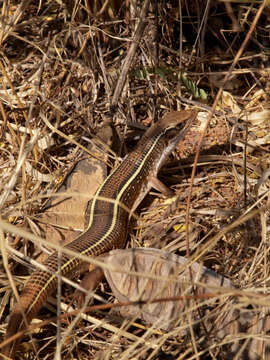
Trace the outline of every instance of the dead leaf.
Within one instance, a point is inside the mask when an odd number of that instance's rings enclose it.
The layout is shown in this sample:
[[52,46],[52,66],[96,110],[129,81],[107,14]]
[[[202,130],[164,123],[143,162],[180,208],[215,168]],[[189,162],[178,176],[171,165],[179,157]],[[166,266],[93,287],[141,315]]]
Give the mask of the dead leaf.
[[[50,208],[42,214],[41,218],[42,222],[41,227],[44,232],[49,243],[52,242],[57,244],[62,241],[63,246],[71,241],[78,235],[79,231],[83,231],[85,226],[85,214],[88,203],[96,192],[99,187],[103,182],[106,176],[106,166],[105,162],[92,158],[84,158],[77,163],[70,174],[66,177],[64,184],[59,188],[59,193],[65,193],[66,197],[56,197],[52,199]],[[100,157],[101,150],[97,150],[96,147],[91,149],[92,152],[99,152],[96,158]],[[48,256],[46,254],[42,254],[39,260],[42,261]],[[78,193],[78,196],[74,196],[74,193]],[[106,158],[103,152],[104,161]],[[98,147],[102,147],[100,143]]]
[[[134,249],[116,250],[111,251],[104,261],[115,268],[119,268],[122,272],[117,272],[106,269],[105,274],[107,280],[114,294],[118,300],[123,302],[132,301],[136,302],[141,300],[146,301],[160,298],[164,298],[194,294],[192,288],[190,281],[189,269],[187,267],[188,261],[186,258],[165,252],[158,249],[148,248],[132,248]],[[181,301],[162,301],[164,302],[151,303],[140,306],[130,306],[121,308],[121,315],[125,317],[132,317],[137,316],[159,328],[166,330],[172,329],[178,323],[181,318],[183,313],[191,306],[191,302]],[[192,275],[197,289],[196,294],[200,294],[218,292],[221,288],[224,293],[225,288],[233,290],[234,286],[231,281],[219,275],[203,266],[198,263],[193,263],[191,266]],[[152,276],[152,278],[127,274],[131,271]]]

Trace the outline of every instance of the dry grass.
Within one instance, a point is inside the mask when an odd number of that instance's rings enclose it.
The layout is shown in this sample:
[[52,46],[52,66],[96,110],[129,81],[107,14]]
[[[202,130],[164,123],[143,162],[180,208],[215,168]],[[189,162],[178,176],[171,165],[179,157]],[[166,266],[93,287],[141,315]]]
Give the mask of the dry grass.
[[[174,185],[177,197],[167,200],[159,198],[144,203],[130,242],[132,246],[155,246],[199,262],[231,280],[236,288],[226,293],[216,291],[217,301],[196,297],[196,303],[186,307],[184,313],[179,315],[179,326],[165,333],[135,319],[119,318],[104,309],[93,312],[74,326],[65,339],[62,351],[62,359],[227,359],[229,355],[236,359],[270,359],[269,340],[269,302],[267,298],[269,281],[269,146],[270,142],[269,131],[269,6],[264,8],[260,17],[261,2],[198,1],[183,1],[180,9],[178,1],[160,1],[158,7],[158,38],[156,34],[155,8],[147,1],[105,1],[102,7],[99,1],[4,1],[0,21],[0,97],[1,125],[0,198],[1,215],[0,302],[0,335],[4,335],[8,316],[23,282],[32,269],[26,257],[36,258],[43,249],[39,219],[52,195],[58,190],[66,175],[81,155],[88,143],[105,124],[112,123],[123,144],[128,125],[147,123],[165,110],[196,106],[200,111],[199,118],[200,124],[179,148],[182,160],[176,159],[161,174],[169,185]],[[55,322],[32,334],[41,359],[53,359],[55,350]],[[191,194],[190,181],[195,151],[202,135],[208,113],[212,114],[201,148]],[[96,304],[114,302],[109,287],[105,283],[97,291]],[[187,255],[185,230],[187,200],[189,200],[189,246]],[[62,308],[68,305],[72,297],[72,289],[66,288]],[[28,360],[31,349],[24,338],[21,349]],[[233,323],[223,331],[224,319],[229,312]],[[148,23],[142,21],[143,3]],[[62,323],[63,333],[69,324]],[[114,151],[120,152],[119,142]]]

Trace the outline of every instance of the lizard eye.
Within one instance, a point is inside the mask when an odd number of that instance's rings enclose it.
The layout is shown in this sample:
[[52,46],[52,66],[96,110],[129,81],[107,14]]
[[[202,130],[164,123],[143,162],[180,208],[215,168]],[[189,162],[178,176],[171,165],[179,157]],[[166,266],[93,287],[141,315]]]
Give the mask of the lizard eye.
[[179,132],[179,129],[176,127],[174,128],[169,129],[166,133],[166,137],[169,139],[171,139],[175,137]]

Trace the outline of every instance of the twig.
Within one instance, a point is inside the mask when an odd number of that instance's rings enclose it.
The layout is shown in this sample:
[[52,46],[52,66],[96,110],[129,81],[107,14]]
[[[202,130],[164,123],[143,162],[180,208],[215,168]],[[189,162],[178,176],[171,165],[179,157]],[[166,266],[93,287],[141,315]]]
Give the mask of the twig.
[[134,38],[131,44],[124,62],[123,67],[114,91],[113,98],[111,104],[112,111],[114,110],[117,105],[119,98],[125,84],[129,68],[132,65],[133,59],[137,49],[145,28],[147,23],[146,17],[150,3],[150,0],[145,0],[140,16],[140,22],[139,22],[135,31]]

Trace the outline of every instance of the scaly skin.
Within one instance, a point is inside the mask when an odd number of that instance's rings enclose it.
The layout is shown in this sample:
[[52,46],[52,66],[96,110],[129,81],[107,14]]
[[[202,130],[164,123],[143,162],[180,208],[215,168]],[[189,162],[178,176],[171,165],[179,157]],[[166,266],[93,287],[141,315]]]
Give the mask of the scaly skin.
[[[193,122],[197,113],[193,111],[169,112],[165,117],[148,129],[137,146],[107,178],[97,192],[91,202],[89,217],[89,222],[84,232],[62,250],[61,267],[61,275],[71,278],[77,269],[83,266],[82,260],[78,257],[73,257],[65,254],[65,248],[70,249],[79,254],[91,257],[107,252],[114,248],[122,248],[125,244],[130,213],[127,209],[134,209],[151,187],[150,178],[156,177],[159,170],[166,160],[168,156],[182,138]],[[26,283],[20,297],[20,302],[15,306],[8,324],[5,341],[19,331],[26,329],[46,301],[49,295],[55,291],[57,286],[58,262],[58,253],[54,252],[44,263],[49,272],[37,269]],[[10,343],[3,348],[2,353],[10,358],[14,359],[19,339]],[[182,127],[181,131],[169,139],[169,135],[174,131],[178,125]],[[28,323],[26,324],[22,315],[22,310]],[[116,200],[110,202],[104,199]]]

